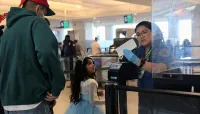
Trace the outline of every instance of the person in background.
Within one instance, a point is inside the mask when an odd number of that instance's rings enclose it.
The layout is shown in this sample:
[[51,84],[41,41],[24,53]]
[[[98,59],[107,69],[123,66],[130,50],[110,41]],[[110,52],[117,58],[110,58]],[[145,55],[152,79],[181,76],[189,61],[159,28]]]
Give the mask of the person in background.
[[186,38],[183,42],[182,47],[182,56],[185,57],[191,57],[191,46],[190,48],[191,44],[190,41],[187,39]]
[[63,48],[63,46],[62,42],[59,42],[59,49],[60,47],[62,51]]
[[98,42],[98,38],[96,37],[94,41],[91,45],[92,56],[93,55],[97,55],[101,54],[101,50],[100,46]]
[[64,42],[63,40],[63,45],[64,57],[67,57],[75,55],[75,53],[73,49],[73,44],[74,44],[72,40],[71,40],[69,35],[66,35],[65,38]]
[[[73,41],[70,40],[70,36],[68,34],[67,36],[66,34],[65,39],[63,42],[63,52],[65,59],[64,58],[65,65],[65,69],[66,71],[68,67],[69,69],[70,67],[70,71],[73,67],[73,56],[72,58],[73,54]],[[68,66],[69,63],[69,67]]]
[[[99,85],[99,87],[102,87],[102,82],[101,84],[102,78],[102,74],[100,73],[103,73],[99,70],[97,69],[101,68],[102,64],[101,65],[102,61],[101,58],[97,58],[99,57],[92,59],[97,62],[98,60],[98,64],[96,64],[97,71],[96,72],[97,76],[96,79]],[[91,44],[91,48],[92,54],[93,56],[97,56],[101,54],[101,50],[100,46],[98,42],[98,38],[96,36],[95,39],[93,43]]]
[[113,43],[109,48],[109,54],[117,54],[116,49],[115,51],[116,47]]
[[95,79],[95,67],[94,62],[91,58],[87,57],[86,56],[83,60],[79,60],[76,62],[74,79],[71,83],[71,91],[70,100],[71,104],[68,108],[65,114],[104,114],[103,110],[101,106],[101,105],[105,104],[105,101],[103,100],[98,100],[97,90],[98,86],[98,84],[96,80]]
[[48,0],[21,0],[20,7],[11,7],[11,8],[7,16],[7,28],[4,33],[0,40],[0,95],[2,104],[5,110],[5,114],[51,114],[48,102],[53,101],[59,97],[60,93],[65,87],[65,82],[63,70],[62,70],[60,61],[58,59],[58,43],[54,35],[46,21],[44,20],[44,16],[51,16],[56,14],[49,8]]
[[[72,40],[70,40],[70,36],[68,34],[67,36],[66,34],[65,39],[63,42],[63,49],[64,57],[65,71],[69,70],[72,71],[73,71],[73,58],[76,53],[75,50],[75,46]],[[71,81],[73,78],[73,73],[69,73],[70,79]],[[70,86],[71,85],[67,86],[70,87]],[[68,68],[70,69],[67,69]]]
[[175,57],[175,59],[177,59],[181,58],[182,50],[181,52],[180,43],[181,42],[177,41],[175,47],[174,48],[174,52],[173,50]]
[[61,57],[64,57],[63,44],[64,43],[60,42],[58,43],[60,50],[61,48]]
[[79,45],[78,40],[74,40],[74,42],[76,49],[76,54],[77,56],[81,55],[81,53],[82,49],[80,43]]
[[166,45],[171,53],[173,53],[174,49],[173,51],[173,47],[170,40],[167,40]]

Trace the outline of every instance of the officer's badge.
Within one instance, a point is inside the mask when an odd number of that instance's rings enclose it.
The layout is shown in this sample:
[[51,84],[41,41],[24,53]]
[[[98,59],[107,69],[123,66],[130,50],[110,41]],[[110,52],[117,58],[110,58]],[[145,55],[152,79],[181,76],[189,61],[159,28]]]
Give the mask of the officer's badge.
[[169,55],[169,50],[167,49],[161,49],[159,53],[159,56],[164,57],[168,57]]

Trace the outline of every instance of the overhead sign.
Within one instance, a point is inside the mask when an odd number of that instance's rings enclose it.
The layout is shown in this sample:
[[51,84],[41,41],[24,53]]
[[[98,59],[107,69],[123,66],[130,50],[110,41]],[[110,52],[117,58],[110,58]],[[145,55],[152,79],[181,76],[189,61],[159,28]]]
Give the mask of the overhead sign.
[[128,14],[130,15],[125,15],[124,18],[124,23],[133,23],[133,18],[132,14]]

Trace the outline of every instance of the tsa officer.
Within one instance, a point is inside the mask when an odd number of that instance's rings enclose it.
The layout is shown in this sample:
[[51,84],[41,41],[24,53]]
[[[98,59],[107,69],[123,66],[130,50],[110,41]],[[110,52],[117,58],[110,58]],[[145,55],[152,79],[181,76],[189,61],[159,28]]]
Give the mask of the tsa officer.
[[[170,65],[171,61],[171,55],[167,47],[164,42],[163,37],[163,35],[160,29],[157,25],[147,21],[141,21],[136,27],[135,32],[137,36],[137,38],[140,44],[140,47],[136,49],[132,50],[124,49],[124,55],[127,60],[138,66],[139,77],[138,82],[138,87],[141,88],[153,88],[153,82],[152,73],[158,73],[167,70]],[[152,37],[153,34],[153,39]]]

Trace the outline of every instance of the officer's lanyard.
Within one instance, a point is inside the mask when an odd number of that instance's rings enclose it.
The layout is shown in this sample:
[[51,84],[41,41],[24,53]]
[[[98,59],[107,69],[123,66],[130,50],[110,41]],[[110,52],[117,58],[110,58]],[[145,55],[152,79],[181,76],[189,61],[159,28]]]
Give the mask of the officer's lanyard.
[[[150,49],[147,54],[146,53],[145,59],[148,61],[152,50]],[[143,77],[145,70],[143,69],[141,69],[141,72],[139,76],[140,79]]]
[[152,50],[150,49],[147,54],[146,53],[145,59],[148,61]]

